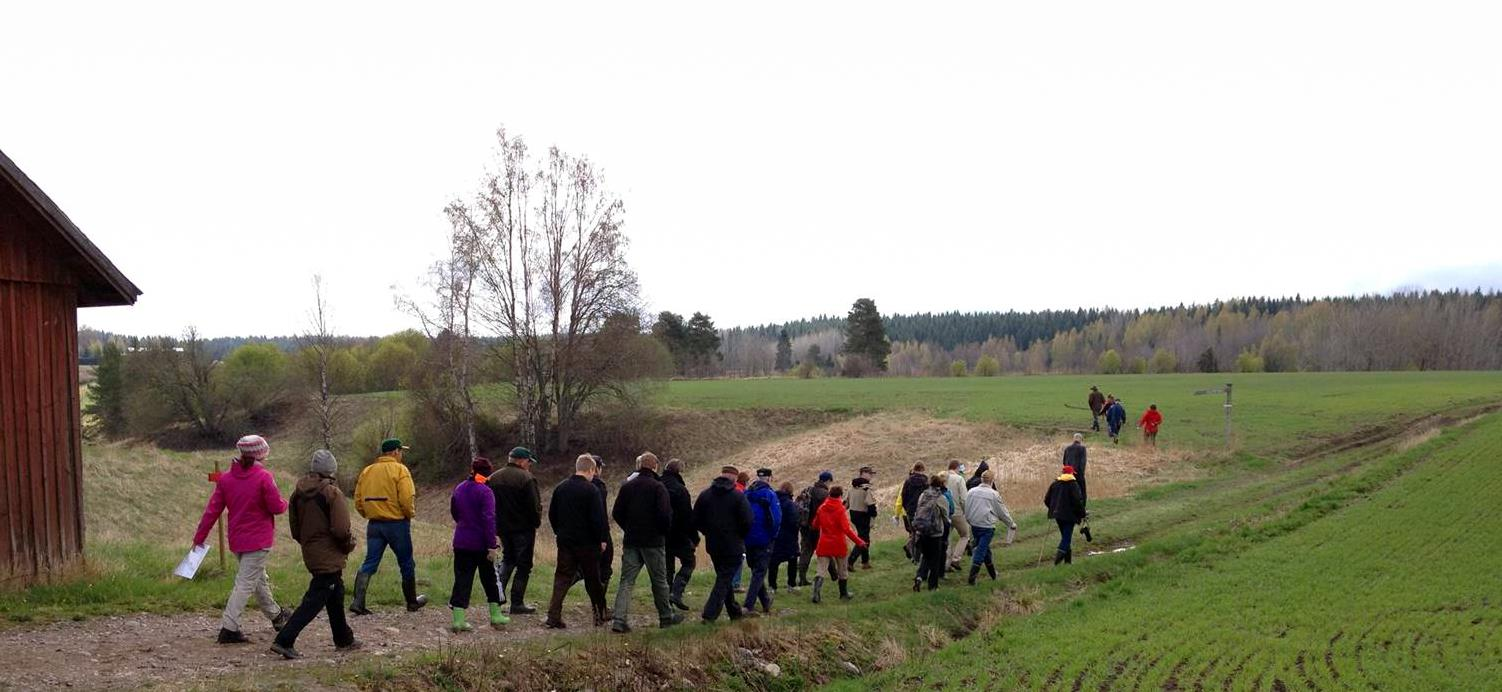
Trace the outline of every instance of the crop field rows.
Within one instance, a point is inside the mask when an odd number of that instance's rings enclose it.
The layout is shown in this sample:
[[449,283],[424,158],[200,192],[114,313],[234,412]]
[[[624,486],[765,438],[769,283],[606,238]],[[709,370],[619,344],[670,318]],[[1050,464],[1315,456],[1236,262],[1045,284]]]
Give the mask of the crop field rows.
[[1502,416],[1495,416],[1372,464],[1374,470],[1352,479],[1351,490],[1361,492],[1408,468],[1383,487],[1314,522],[1227,559],[1196,564],[1176,561],[1139,571],[1132,579],[1110,581],[1095,592],[1036,617],[1003,627],[994,635],[956,643],[923,664],[926,675],[905,680],[938,687],[1001,686],[1089,689],[1267,689],[1368,687],[1382,689],[1483,689],[1502,677],[1494,571],[1502,514],[1488,498],[1502,497],[1502,465],[1486,462],[1502,455]]

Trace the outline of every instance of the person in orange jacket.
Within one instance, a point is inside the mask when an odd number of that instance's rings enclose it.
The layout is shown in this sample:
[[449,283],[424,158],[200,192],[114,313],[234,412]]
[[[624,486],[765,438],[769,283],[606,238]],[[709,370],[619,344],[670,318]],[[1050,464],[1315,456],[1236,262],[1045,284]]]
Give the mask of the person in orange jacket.
[[853,598],[848,590],[848,565],[846,560],[849,550],[846,538],[851,539],[858,547],[865,548],[868,544],[855,532],[843,503],[844,487],[836,485],[830,489],[828,497],[818,509],[809,526],[819,536],[815,551],[818,561],[817,573],[813,585],[812,603],[821,603],[821,590],[826,570],[836,576],[842,601]]
[[1144,436],[1144,441],[1152,446],[1156,447],[1156,436],[1163,419],[1162,415],[1158,410],[1156,404],[1151,404],[1149,408],[1141,417],[1138,423],[1138,427],[1142,429]]

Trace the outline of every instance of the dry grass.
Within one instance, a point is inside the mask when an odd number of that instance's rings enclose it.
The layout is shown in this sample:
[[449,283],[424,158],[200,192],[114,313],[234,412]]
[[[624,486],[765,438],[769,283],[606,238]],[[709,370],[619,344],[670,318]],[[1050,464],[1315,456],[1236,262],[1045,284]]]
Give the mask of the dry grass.
[[[963,459],[971,470],[984,457],[998,473],[998,484],[1010,510],[1027,512],[1039,508],[1044,491],[1057,474],[1067,438],[1054,439],[1000,425],[934,418],[916,412],[887,412],[841,421],[779,439],[749,446],[720,460],[746,470],[766,466],[776,471],[776,481],[791,480],[798,489],[812,482],[823,469],[833,470],[839,483],[846,483],[863,464],[877,468],[875,486],[882,514],[890,518],[901,486],[914,462],[923,461],[930,470],[946,467],[948,459]],[[1140,483],[1162,476],[1176,478],[1189,474],[1186,452],[1127,445],[1091,444],[1088,488],[1092,497],[1122,496]],[[716,475],[721,462],[692,466],[686,475],[691,487],[703,487]],[[885,519],[872,529],[879,539],[900,535],[900,527]]]

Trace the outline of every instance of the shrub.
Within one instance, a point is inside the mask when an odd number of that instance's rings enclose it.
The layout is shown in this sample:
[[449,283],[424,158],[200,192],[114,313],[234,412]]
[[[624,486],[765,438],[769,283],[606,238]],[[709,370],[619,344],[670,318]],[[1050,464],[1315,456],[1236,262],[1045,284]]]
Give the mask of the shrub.
[[1103,374],[1118,374],[1122,372],[1123,363],[1120,355],[1115,349],[1108,349],[1098,358],[1098,369]]
[[1263,372],[1265,369],[1265,362],[1263,358],[1252,351],[1248,349],[1240,353],[1236,360],[1236,372],[1251,373]]
[[967,364],[962,360],[955,360],[950,365],[949,372],[951,377],[965,377],[967,373]]
[[1138,357],[1133,359],[1130,370],[1131,373],[1136,374],[1146,374],[1148,371],[1148,361],[1142,357]]
[[1148,369],[1155,374],[1161,374],[1172,373],[1177,371],[1178,362],[1176,356],[1171,352],[1165,349],[1160,348],[1154,352],[1151,360],[1148,365]]
[[814,377],[817,371],[817,367],[810,360],[804,360],[796,367],[794,371],[798,378],[803,379],[810,379]]
[[992,377],[1000,374],[1000,366],[998,361],[993,357],[989,355],[982,355],[977,362],[974,371],[974,375],[982,377]]

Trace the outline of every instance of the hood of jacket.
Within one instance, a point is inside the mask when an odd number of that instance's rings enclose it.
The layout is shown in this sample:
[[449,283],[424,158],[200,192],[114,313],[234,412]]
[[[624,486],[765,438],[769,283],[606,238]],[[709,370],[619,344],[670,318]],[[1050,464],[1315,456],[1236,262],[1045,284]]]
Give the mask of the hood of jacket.
[[720,475],[714,479],[710,485],[710,489],[717,495],[722,495],[727,493],[736,491],[736,485],[735,481]]
[[758,479],[749,485],[746,492],[753,492],[765,489],[765,490],[772,491],[770,484],[763,480]]
[[243,480],[248,478],[259,471],[259,469],[264,468],[261,462],[255,462],[248,468],[241,465],[238,460],[232,460],[229,473],[233,477],[237,479]]
[[675,471],[666,471],[661,474],[660,479],[665,485],[682,487],[686,489],[686,483],[680,473]]
[[303,497],[319,494],[324,486],[336,482],[333,477],[315,473],[308,473],[299,479],[295,487],[294,496]]

